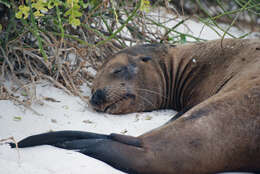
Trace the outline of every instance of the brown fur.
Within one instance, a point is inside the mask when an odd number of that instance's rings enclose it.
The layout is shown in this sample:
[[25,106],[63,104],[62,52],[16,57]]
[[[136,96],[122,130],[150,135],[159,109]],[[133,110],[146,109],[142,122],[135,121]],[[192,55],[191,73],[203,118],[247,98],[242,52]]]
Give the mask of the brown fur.
[[[223,44],[225,48],[221,48],[221,40],[202,43],[182,45],[174,47],[163,45],[146,45],[138,46],[123,50],[107,61],[103,66],[97,75],[93,87],[93,94],[98,89],[105,91],[106,95],[106,101],[99,105],[92,106],[99,111],[106,111],[110,113],[116,114],[145,111],[166,108],[174,109],[178,111],[194,106],[212,96],[223,91],[235,89],[246,81],[250,81],[254,76],[258,77],[259,69],[259,65],[255,62],[259,62],[259,41],[253,40],[240,40],[226,39]],[[115,73],[123,67],[131,68],[135,71],[131,73],[127,72],[129,77],[124,78],[124,72]],[[148,56],[152,59],[144,63],[141,59]],[[135,97],[125,97],[127,93]],[[110,104],[114,106],[109,108]],[[133,66],[128,66],[134,64]]]
[[[203,43],[191,44],[177,46],[153,45],[143,45],[123,50],[106,62],[98,74],[93,86],[93,95],[90,102],[96,110],[117,114],[167,108],[171,108],[180,111],[170,122],[156,129],[137,137],[114,134],[106,135],[75,131],[65,131],[51,132],[27,137],[18,143],[19,148],[47,144],[66,149],[73,149],[79,152],[103,161],[118,169],[131,174],[211,174],[219,172],[234,171],[260,172],[260,40],[240,40],[228,39],[223,41],[223,49],[220,40]],[[11,147],[16,148],[16,144],[10,143]]]
[[[135,151],[128,152],[129,148],[122,152],[125,158],[129,159],[128,167],[138,173],[154,173],[173,174],[177,173],[190,174],[194,173],[203,174],[225,171],[260,171],[260,49],[260,40],[245,40],[225,39],[222,48],[220,40],[203,43],[180,45],[175,47],[162,45],[145,46],[138,46],[121,51],[103,65],[94,82],[93,93],[98,89],[104,91],[105,99],[97,105],[92,106],[97,110],[117,114],[145,111],[166,108],[171,108],[180,111],[187,109],[180,118],[152,131],[138,137],[142,142],[144,151],[140,149]],[[125,72],[121,67],[127,67],[131,74]],[[146,61],[142,60],[146,57]]]

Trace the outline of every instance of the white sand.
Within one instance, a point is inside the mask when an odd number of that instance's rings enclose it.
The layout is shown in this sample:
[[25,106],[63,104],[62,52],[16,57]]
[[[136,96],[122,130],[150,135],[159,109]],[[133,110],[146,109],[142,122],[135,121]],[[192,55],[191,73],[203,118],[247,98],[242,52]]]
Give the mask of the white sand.
[[[14,105],[12,101],[0,100],[0,110],[2,111],[0,114],[0,139],[6,138],[14,136],[17,141],[27,136],[52,130],[75,130],[88,131],[108,134],[112,132],[119,133],[124,133],[128,135],[139,135],[164,123],[172,117],[176,113],[173,111],[156,111],[149,113],[121,115],[120,116],[97,113],[88,108],[86,104],[81,101],[78,97],[71,96],[47,83],[37,84],[37,92],[38,98],[50,97],[61,102],[53,102],[42,100],[44,105],[35,104],[31,107],[42,115],[40,117],[29,110],[25,110],[22,106]],[[89,171],[100,174],[117,174],[122,172],[114,169],[106,164],[76,152],[64,150],[48,146],[44,146],[32,148],[22,149],[18,153],[16,149],[12,149],[6,144],[0,146],[0,174],[8,174],[17,173],[21,174],[50,173],[52,174],[57,173],[70,174],[68,173],[78,174]],[[21,119],[15,121],[15,117],[20,117]]]
[[[37,95],[39,99],[46,97],[50,97],[61,102],[54,102],[46,101],[42,99],[43,105],[33,104],[31,107],[42,115],[39,116],[19,105],[14,104],[13,102],[4,100],[0,101],[0,139],[7,138],[13,136],[17,141],[27,136],[52,130],[77,130],[108,134],[112,132],[119,133],[124,133],[128,135],[139,135],[163,124],[174,115],[175,111],[156,111],[149,113],[122,115],[117,116],[94,112],[84,103],[77,97],[69,96],[61,90],[54,87],[46,82],[37,85]],[[116,170],[102,162],[75,152],[64,150],[49,146],[43,146],[31,148],[20,149],[19,152],[15,149],[11,149],[7,144],[0,144],[0,174],[73,174],[80,174],[84,173],[99,174],[118,174],[123,172]],[[203,24],[192,21],[187,21],[186,23],[198,37],[200,35],[210,40],[220,38],[211,29],[206,26],[200,34]],[[241,36],[244,32],[240,31],[236,28],[232,28],[232,33],[237,36]],[[178,30],[182,32],[191,32],[181,26]],[[89,89],[86,89],[86,95],[90,95]],[[15,120],[16,116],[21,119]]]

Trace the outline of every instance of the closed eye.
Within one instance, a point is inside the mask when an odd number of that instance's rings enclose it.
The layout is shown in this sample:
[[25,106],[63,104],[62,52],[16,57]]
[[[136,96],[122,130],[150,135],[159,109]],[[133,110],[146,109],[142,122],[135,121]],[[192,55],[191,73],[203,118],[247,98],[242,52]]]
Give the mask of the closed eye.
[[146,57],[141,57],[141,59],[143,62],[147,62],[151,60],[152,60],[152,58],[148,56],[144,56]]
[[131,64],[130,64],[126,66],[115,67],[111,72],[111,75],[112,77],[121,79],[128,80],[132,79],[138,71],[138,69],[135,65]]
[[126,70],[126,67],[119,67],[121,68],[117,68],[111,73],[115,74],[118,74]]
[[116,69],[118,70],[114,70],[113,73],[113,74],[117,74],[123,71],[121,70],[123,69]]

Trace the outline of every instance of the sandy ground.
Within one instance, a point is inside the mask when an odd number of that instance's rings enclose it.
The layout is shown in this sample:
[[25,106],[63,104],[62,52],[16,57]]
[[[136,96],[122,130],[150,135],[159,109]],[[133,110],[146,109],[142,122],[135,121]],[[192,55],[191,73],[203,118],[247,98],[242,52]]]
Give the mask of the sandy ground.
[[[108,134],[112,132],[136,136],[148,131],[165,123],[176,113],[170,110],[156,111],[148,113],[136,113],[125,115],[110,115],[96,112],[92,110],[83,102],[77,97],[68,95],[63,91],[54,87],[50,84],[46,82],[42,82],[36,86],[37,97],[43,104],[34,103],[31,107],[41,115],[38,115],[20,105],[14,103],[10,101],[4,100],[0,101],[0,139],[7,138],[13,136],[17,141],[27,136],[52,130],[54,131],[61,130],[77,130]],[[80,174],[84,173],[99,174],[118,174],[123,173],[109,166],[104,163],[83,155],[79,153],[60,149],[48,146],[43,146],[18,150],[10,148],[6,143],[0,143],[0,174]],[[200,35],[209,40],[220,38],[214,31],[200,23],[190,20],[185,23],[198,37]],[[239,36],[243,35],[246,31],[241,31],[235,28],[230,29],[234,35]],[[59,102],[45,101],[43,97],[49,97],[54,99]],[[191,33],[187,28],[179,27],[179,31]],[[86,95],[90,95],[90,89],[84,88]],[[253,35],[248,36],[253,38]],[[5,82],[10,84],[12,82]]]
[[[17,141],[29,135],[50,131],[65,130],[74,130],[89,131],[108,134],[113,132],[131,135],[139,135],[164,123],[172,117],[176,113],[173,111],[156,111],[148,113],[137,113],[119,116],[97,113],[93,111],[77,97],[70,96],[61,90],[54,87],[50,84],[44,82],[37,85],[37,96],[44,104],[35,104],[31,107],[41,115],[37,115],[31,111],[23,108],[22,106],[16,105],[13,102],[4,100],[0,101],[0,129],[0,139],[7,138],[13,136]],[[99,161],[75,152],[63,150],[48,146],[43,146],[34,148],[20,149],[19,151],[12,149],[5,143],[0,146],[0,174],[9,174],[16,173],[23,174],[48,173],[79,174],[83,171],[90,171],[99,174],[117,174],[122,173]],[[44,97],[52,98],[59,102],[44,101]]]

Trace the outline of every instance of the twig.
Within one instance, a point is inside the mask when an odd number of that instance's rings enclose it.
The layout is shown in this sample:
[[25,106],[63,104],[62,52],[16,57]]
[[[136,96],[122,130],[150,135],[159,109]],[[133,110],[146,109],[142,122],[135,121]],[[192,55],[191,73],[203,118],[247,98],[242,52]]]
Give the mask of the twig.
[[251,0],[249,0],[240,10],[237,14],[235,18],[234,18],[232,22],[224,33],[221,39],[221,47],[223,50],[223,41],[226,34],[229,30],[234,24],[242,11],[248,6],[249,3],[250,5]]
[[58,87],[64,90],[67,94],[72,95],[73,95],[71,92],[60,83],[56,80],[51,77],[44,74],[40,74],[40,77],[48,80]]

